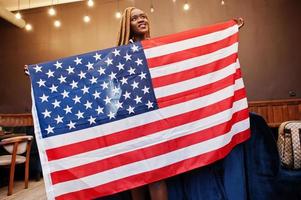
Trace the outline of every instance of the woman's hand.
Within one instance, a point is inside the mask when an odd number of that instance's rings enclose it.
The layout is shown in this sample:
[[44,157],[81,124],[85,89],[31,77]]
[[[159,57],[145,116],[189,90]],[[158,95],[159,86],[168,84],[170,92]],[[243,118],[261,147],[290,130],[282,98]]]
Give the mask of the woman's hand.
[[26,64],[24,67],[24,71],[25,75],[28,75],[29,76],[28,66]]
[[241,17],[237,17],[239,18],[232,19],[237,23],[239,29],[240,28],[244,25],[244,19]]

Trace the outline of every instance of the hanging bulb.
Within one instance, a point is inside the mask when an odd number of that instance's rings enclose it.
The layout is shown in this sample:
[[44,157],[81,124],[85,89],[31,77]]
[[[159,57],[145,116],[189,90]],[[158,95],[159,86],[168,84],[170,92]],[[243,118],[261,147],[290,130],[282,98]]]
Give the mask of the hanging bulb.
[[61,22],[59,20],[55,20],[54,22],[54,26],[57,28],[59,28],[61,26]]
[[117,19],[121,18],[121,12],[117,11],[115,14],[115,16]]
[[87,4],[89,7],[93,7],[94,5],[94,4],[93,0],[88,0]]
[[176,0],[172,0],[174,4],[176,1]]
[[21,19],[22,18],[22,14],[21,16],[20,12],[17,12],[15,15],[15,16],[17,19]]
[[223,0],[221,0],[221,4],[222,6],[225,5],[225,1]]
[[26,31],[31,31],[32,29],[32,25],[30,24],[26,24],[25,27]]
[[155,10],[153,6],[154,5],[151,5],[150,10],[150,11],[152,14]]
[[190,5],[186,2],[183,7],[184,10],[186,11],[190,9]]
[[56,14],[56,10],[52,7],[51,6],[48,10],[48,14],[51,16],[57,15]]
[[86,15],[86,16],[83,17],[83,19],[85,23],[89,23],[91,19],[90,18],[90,17]]

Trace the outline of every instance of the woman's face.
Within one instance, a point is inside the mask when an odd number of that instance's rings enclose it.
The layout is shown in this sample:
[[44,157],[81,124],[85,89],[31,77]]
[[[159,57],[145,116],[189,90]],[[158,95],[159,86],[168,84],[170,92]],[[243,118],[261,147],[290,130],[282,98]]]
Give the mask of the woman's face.
[[130,21],[131,19],[130,25],[131,23],[131,28],[132,36],[139,35],[146,35],[148,33],[149,29],[149,25],[148,20],[146,15],[142,10],[134,8],[131,12],[131,16]]

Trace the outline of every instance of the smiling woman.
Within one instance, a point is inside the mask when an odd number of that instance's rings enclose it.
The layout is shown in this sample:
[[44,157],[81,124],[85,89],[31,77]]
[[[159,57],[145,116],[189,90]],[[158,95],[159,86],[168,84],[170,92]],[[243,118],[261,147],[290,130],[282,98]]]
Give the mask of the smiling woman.
[[[140,41],[150,39],[150,30],[149,21],[147,16],[144,11],[134,7],[129,7],[124,10],[123,15],[121,20],[120,29],[117,42],[118,46]],[[161,180],[150,184],[148,186],[150,194],[152,200],[167,200],[168,198],[166,182]],[[145,191],[143,187],[139,187],[131,190],[132,200],[142,200],[146,199],[145,196]]]

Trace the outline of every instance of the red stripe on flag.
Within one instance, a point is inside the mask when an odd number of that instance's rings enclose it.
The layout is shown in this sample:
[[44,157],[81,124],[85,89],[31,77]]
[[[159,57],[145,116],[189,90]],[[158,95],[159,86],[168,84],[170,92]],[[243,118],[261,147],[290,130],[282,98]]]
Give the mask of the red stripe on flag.
[[[46,150],[46,153],[49,161],[51,161],[79,154],[109,146],[144,136],[181,125],[187,123],[209,116],[230,108],[232,104],[230,102],[245,98],[244,94],[240,90],[235,92],[234,97],[231,97],[224,100],[208,106],[204,108],[202,108],[186,113],[176,116],[165,119],[160,120],[147,124],[122,131],[112,134],[80,142]],[[167,120],[170,123],[166,123]]]
[[237,70],[235,74],[230,75],[227,77],[216,82],[199,87],[189,90],[171,95],[160,98],[157,99],[157,101],[159,108],[163,108],[172,105],[187,101],[203,96],[208,95],[214,92],[216,92],[222,89],[232,85],[234,84],[235,80],[240,78],[240,70]]
[[135,162],[150,158],[180,149],[195,144],[205,141],[223,134],[229,132],[233,124],[240,121],[247,119],[249,115],[248,109],[244,109],[233,114],[232,118],[228,121],[213,127],[184,136],[161,143],[148,147],[129,152],[109,158],[101,160],[95,162],[72,168],[51,173],[52,183],[55,184],[87,176],[124,165]]
[[187,70],[175,73],[168,75],[162,76],[155,78],[152,79],[152,83],[154,88],[160,87],[178,82],[179,82],[187,80],[204,75],[221,69],[231,64],[236,62],[237,57],[237,53],[235,53],[231,55],[224,58],[205,65],[200,66]]
[[147,59],[148,66],[149,68],[153,68],[172,63],[177,62],[188,59],[200,56],[201,55],[205,55],[216,51],[229,46],[237,42],[238,37],[238,33],[232,35],[231,36],[219,41],[217,41],[213,43],[189,49],[188,49],[165,55]]
[[[181,173],[201,167],[212,163],[216,161],[225,157],[236,145],[241,143],[249,139],[250,135],[250,130],[248,129],[234,135],[230,143],[216,150],[206,153],[200,155],[168,166],[147,172],[138,174],[128,177],[114,181],[98,186],[91,188],[81,190],[74,192],[67,193],[56,197],[57,200],[91,199],[116,193],[143,185],[149,183],[164,179]],[[165,173],[169,171],[171,173]]]
[[221,23],[210,26],[199,28],[193,29],[191,30],[178,33],[167,36],[165,36],[154,38],[150,40],[143,40],[141,43],[144,49],[150,48],[152,47],[159,46],[164,44],[171,43],[187,39],[203,35],[223,30],[232,26],[236,24],[237,23],[233,20],[231,20],[225,23]]

